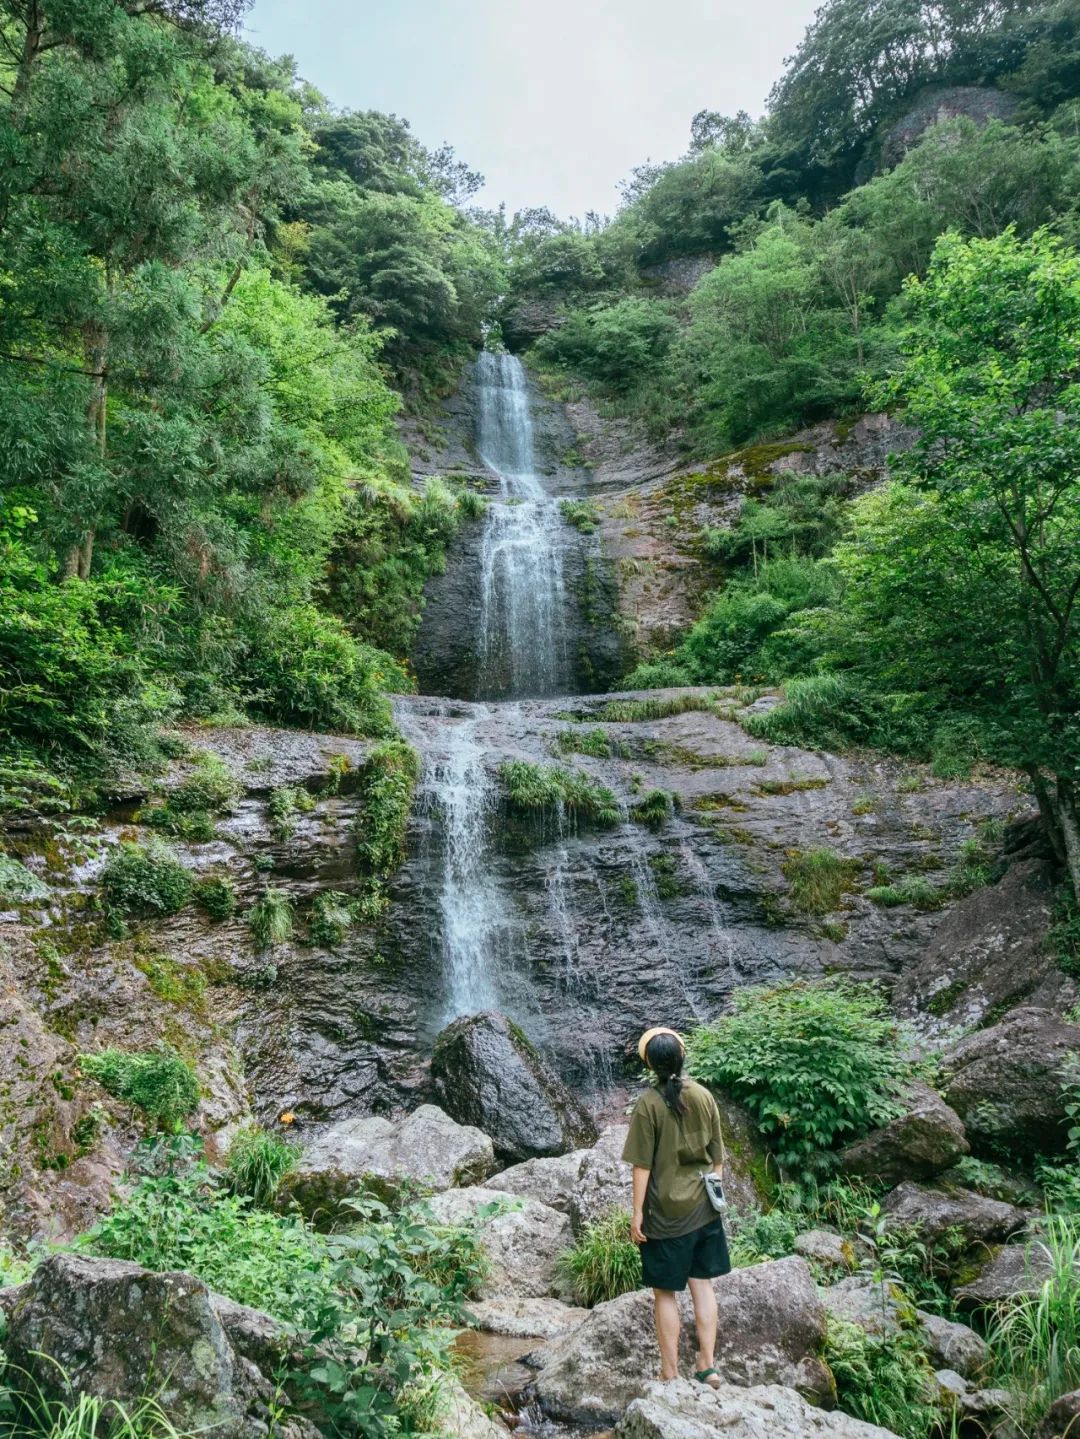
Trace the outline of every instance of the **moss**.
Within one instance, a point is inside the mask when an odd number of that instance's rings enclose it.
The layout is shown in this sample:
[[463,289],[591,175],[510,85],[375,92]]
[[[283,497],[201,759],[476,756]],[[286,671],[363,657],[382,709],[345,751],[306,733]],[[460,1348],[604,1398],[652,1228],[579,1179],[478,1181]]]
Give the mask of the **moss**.
[[722,810],[731,810],[737,812],[744,812],[748,811],[748,805],[740,799],[733,795],[721,792],[716,792],[711,794],[697,797],[693,802],[693,809],[706,813],[710,813]]
[[143,973],[155,995],[164,1002],[201,1015],[205,1010],[207,979],[201,969],[182,964],[168,956],[150,952],[136,952],[132,958],[133,965]]
[[957,980],[934,994],[926,1006],[927,1011],[936,1016],[941,1017],[950,1011],[961,996],[965,993],[969,986],[966,981]]
[[680,876],[674,858],[666,853],[650,856],[648,863],[652,875],[658,898],[665,902],[688,893],[688,887]]
[[389,877],[403,863],[407,853],[407,830],[420,772],[419,757],[414,749],[401,739],[389,739],[376,746],[369,756],[360,780],[361,808],[353,823],[358,858],[370,873],[381,878]]
[[614,753],[622,753],[623,747],[612,741],[604,728],[600,726],[582,725],[577,727],[560,731],[555,738],[555,747],[561,753],[578,753],[597,758],[609,758]]
[[631,723],[655,721],[686,712],[697,711],[714,711],[716,707],[716,695],[682,694],[673,696],[660,696],[643,699],[613,700],[606,703],[601,709],[598,716],[600,720],[615,723]]
[[810,777],[794,777],[786,780],[762,780],[755,783],[754,789],[757,794],[764,796],[789,795],[796,792],[823,789],[831,782],[826,778]]
[[633,822],[641,824],[654,831],[661,830],[678,806],[677,796],[665,790],[653,789],[630,808],[630,816]]
[[637,883],[632,876],[624,875],[619,878],[614,887],[615,892],[623,903],[630,907],[637,907],[639,900],[639,895]]

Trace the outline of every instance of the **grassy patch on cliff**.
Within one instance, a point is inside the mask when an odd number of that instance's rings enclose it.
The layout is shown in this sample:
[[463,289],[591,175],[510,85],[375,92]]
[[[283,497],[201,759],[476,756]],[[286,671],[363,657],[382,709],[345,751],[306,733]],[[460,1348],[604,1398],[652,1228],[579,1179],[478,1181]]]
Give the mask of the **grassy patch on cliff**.
[[617,802],[611,790],[579,771],[560,766],[547,766],[519,760],[504,762],[500,767],[499,776],[505,798],[511,810],[525,816],[565,818],[575,823],[588,823],[603,827],[612,827],[619,823],[621,816]]

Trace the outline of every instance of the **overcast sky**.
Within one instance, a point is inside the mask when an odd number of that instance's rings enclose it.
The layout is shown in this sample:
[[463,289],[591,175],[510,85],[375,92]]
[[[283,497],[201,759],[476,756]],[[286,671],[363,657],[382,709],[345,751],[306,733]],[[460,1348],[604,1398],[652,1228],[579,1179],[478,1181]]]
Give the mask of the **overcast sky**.
[[547,205],[562,216],[615,210],[618,182],[639,162],[674,158],[686,148],[691,116],[701,108],[761,114],[768,90],[801,37],[818,0],[492,0],[256,0],[248,18],[248,39],[275,55],[293,54],[302,74],[339,106],[391,111],[409,119],[417,136],[432,148],[445,140],[488,180],[480,204]]

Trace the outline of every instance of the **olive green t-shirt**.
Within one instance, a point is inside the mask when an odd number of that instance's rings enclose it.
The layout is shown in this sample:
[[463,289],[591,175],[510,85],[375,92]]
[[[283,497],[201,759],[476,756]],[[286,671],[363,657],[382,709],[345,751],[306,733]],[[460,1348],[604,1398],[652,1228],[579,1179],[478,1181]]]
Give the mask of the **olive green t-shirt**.
[[648,1238],[675,1238],[701,1227],[715,1217],[705,1191],[703,1174],[724,1161],[724,1147],[718,1108],[712,1094],[692,1080],[685,1082],[682,1092],[686,1113],[677,1116],[669,1109],[658,1090],[646,1089],[635,1105],[622,1155],[624,1162],[651,1171],[644,1214],[644,1232]]

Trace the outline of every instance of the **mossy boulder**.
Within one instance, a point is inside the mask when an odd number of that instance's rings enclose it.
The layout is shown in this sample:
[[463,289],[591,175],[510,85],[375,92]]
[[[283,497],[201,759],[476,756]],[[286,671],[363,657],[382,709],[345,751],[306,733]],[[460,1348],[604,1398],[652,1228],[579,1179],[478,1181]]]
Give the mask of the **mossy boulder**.
[[543,1059],[519,1026],[495,1010],[457,1019],[436,1038],[430,1069],[437,1101],[458,1123],[476,1126],[491,1137],[497,1157],[508,1163],[561,1154],[596,1143],[598,1129],[584,1106]]

